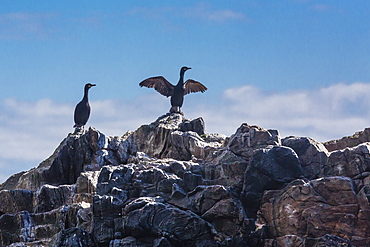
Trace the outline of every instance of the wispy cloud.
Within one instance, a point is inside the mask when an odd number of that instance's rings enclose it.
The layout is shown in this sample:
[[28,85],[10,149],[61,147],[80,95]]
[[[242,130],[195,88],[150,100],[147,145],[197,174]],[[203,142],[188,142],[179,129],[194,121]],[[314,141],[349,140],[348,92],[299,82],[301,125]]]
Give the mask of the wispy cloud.
[[19,12],[0,14],[0,39],[22,39],[30,37],[33,38],[45,38],[56,31],[56,28],[52,21],[58,17],[58,14],[54,13],[41,13]]
[[[267,92],[257,88],[249,86],[230,88],[223,93],[217,103],[199,103],[195,97],[185,102],[183,109],[187,118],[195,118],[201,116],[205,119],[207,132],[231,135],[244,122],[266,128],[278,129],[282,137],[291,135],[312,137],[320,141],[325,141],[352,134],[369,126],[370,112],[370,98],[366,95],[370,90],[370,83],[363,83],[359,82],[350,84],[338,84],[318,89],[281,92]],[[0,134],[0,167],[1,171],[0,183],[12,174],[32,168],[50,155],[68,133],[72,131],[74,105],[55,102],[49,99],[44,99],[34,102],[29,102],[13,99],[7,99],[0,102]],[[107,135],[111,136],[115,135],[122,136],[126,131],[137,129],[140,125],[151,123],[161,115],[167,112],[169,108],[169,99],[152,92],[138,97],[131,101],[109,100],[91,102],[92,111],[88,126],[93,126]]]
[[322,13],[326,13],[330,12],[339,13],[343,12],[343,8],[342,10],[339,6],[335,5],[321,3],[318,3],[310,5],[309,9],[315,12]]
[[245,15],[246,14],[229,9],[214,9],[211,4],[202,2],[200,3],[199,3],[193,7],[187,9],[186,12],[186,16],[203,20],[221,23],[229,21],[242,21],[247,19]]
[[231,9],[215,9],[212,5],[208,3],[200,2],[195,5],[181,8],[172,6],[154,7],[155,8],[145,7],[136,7],[129,11],[129,14],[134,15],[140,16],[152,20],[158,20],[168,25],[168,23],[175,23],[175,19],[180,18],[190,20],[204,21],[216,23],[224,23],[230,21],[242,21],[247,20],[245,14]]
[[96,29],[101,26],[102,16],[98,13],[89,13],[82,15],[68,17],[56,12],[12,12],[8,13],[0,14],[0,39],[7,40],[41,39],[48,39],[60,35],[64,37],[75,36],[75,28],[91,28]]

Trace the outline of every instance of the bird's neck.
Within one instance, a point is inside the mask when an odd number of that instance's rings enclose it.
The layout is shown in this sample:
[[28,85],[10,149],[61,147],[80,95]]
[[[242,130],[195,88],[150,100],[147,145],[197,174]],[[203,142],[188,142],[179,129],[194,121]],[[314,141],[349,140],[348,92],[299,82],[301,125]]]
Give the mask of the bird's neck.
[[184,75],[185,71],[181,71],[180,74],[180,76],[179,81],[177,85],[181,85],[181,87],[184,83]]
[[84,94],[83,100],[84,99],[88,100],[88,89],[85,89]]

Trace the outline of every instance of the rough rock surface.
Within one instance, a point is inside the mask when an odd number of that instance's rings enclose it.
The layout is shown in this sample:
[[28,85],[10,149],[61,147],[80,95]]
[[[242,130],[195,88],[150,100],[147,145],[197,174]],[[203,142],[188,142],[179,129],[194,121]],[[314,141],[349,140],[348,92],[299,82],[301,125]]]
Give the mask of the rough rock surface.
[[206,133],[203,119],[186,120],[181,114],[173,113],[162,116],[152,123],[120,136],[108,137],[92,127],[80,134],[69,134],[51,156],[35,168],[12,176],[0,186],[0,246],[97,246],[101,247],[146,246],[168,247],[173,246],[331,246],[370,246],[370,145],[365,133],[359,134],[356,142],[343,141],[329,142],[324,145],[308,137],[288,137],[281,139],[277,130],[268,130],[243,123],[231,137]]
[[356,132],[355,134],[351,136],[347,136],[337,140],[334,140],[326,142],[324,144],[328,151],[340,150],[349,147],[349,148],[354,147],[362,143],[369,142],[370,142],[370,128],[366,128],[362,131]]

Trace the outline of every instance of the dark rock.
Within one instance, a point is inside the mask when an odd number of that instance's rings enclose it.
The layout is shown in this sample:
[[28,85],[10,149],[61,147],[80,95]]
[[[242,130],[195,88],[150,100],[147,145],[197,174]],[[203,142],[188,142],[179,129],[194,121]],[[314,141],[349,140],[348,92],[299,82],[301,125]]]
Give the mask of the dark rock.
[[256,150],[252,157],[251,164],[246,170],[244,176],[244,183],[241,197],[244,204],[250,213],[256,212],[259,206],[262,195],[265,190],[279,189],[288,183],[302,176],[302,169],[297,155],[291,148],[279,146],[274,146],[268,148]]
[[190,211],[184,211],[165,203],[161,198],[141,197],[128,204],[124,210],[123,224],[124,226],[125,235],[141,238],[149,236],[165,236],[172,244],[177,245],[194,246],[197,240],[204,239],[213,239],[214,234],[211,225],[195,214]]
[[133,236],[129,236],[122,239],[116,239],[111,241],[109,247],[138,247],[136,238],[132,237]]
[[35,208],[35,212],[37,213],[50,211],[64,205],[70,204],[72,203],[73,193],[75,189],[75,187],[70,185],[63,185],[56,187],[57,186],[48,185],[44,185],[36,192],[35,199],[36,206]]
[[370,174],[370,143],[365,143],[358,146],[352,148],[348,148],[341,150],[335,151],[330,154],[327,166],[323,170],[323,176],[344,176],[349,177],[355,180],[361,180],[356,183],[366,184],[366,179]]
[[20,178],[26,171],[23,171],[16,174],[11,175],[4,183],[0,184],[0,191],[3,190],[8,190],[15,189],[17,186],[18,182]]
[[59,247],[94,247],[96,246],[94,242],[93,236],[90,233],[83,230],[79,228],[70,228],[61,231],[53,237],[52,242],[51,240],[50,246]]
[[4,190],[0,191],[0,215],[5,214],[14,214],[21,211],[25,211],[32,212],[33,210],[33,194],[31,191],[27,190]]
[[249,161],[247,161],[243,158],[234,154],[233,152],[226,150],[221,150],[213,152],[207,157],[206,162],[207,162],[204,166],[205,179],[209,180],[209,183],[214,184],[219,184],[227,186],[232,186],[236,190],[240,192],[243,186],[244,176],[245,171],[249,165]]
[[325,235],[319,238],[314,239],[310,238],[307,238],[305,242],[305,246],[310,247],[334,247],[338,246],[345,247],[350,247],[352,246],[349,240],[346,240],[337,236],[328,234]]
[[323,170],[326,165],[327,165],[329,154],[327,150],[324,145],[318,142],[311,138],[305,137],[287,137],[282,140],[282,145],[292,148],[298,156],[302,167],[303,176],[309,179],[314,179],[318,178],[320,174]]
[[[90,128],[87,133],[81,136],[71,136],[65,140],[66,142],[61,149],[52,163],[49,169],[44,170],[42,174],[44,178],[46,183],[55,185],[66,184],[71,184],[75,183],[80,174],[84,169],[85,166],[90,165],[95,165],[94,163],[98,161],[94,159],[97,151],[102,149],[106,144],[106,138],[103,134],[99,132],[94,129]],[[56,176],[59,180],[55,180]]]
[[92,128],[89,129],[89,130],[77,135],[69,134],[67,138],[65,138],[50,157],[44,161],[37,167],[16,177],[11,178],[12,182],[5,182],[5,183],[9,189],[25,189],[35,191],[39,189],[43,184],[48,184],[56,186],[66,184],[74,184],[82,171],[89,169],[99,169],[104,163],[104,158],[105,152],[101,151],[107,146],[107,138],[100,132]]
[[170,247],[174,246],[166,239],[167,238],[162,237],[155,239],[153,242],[153,247]]
[[4,214],[0,216],[0,246],[7,246],[15,242],[19,242],[21,239],[19,235],[20,235],[20,230],[22,226],[20,221],[19,220],[15,215],[11,214]]
[[196,133],[201,136],[205,134],[205,124],[203,118],[199,117],[199,118],[192,120],[186,120],[182,122],[179,126],[180,130],[184,132],[191,131],[195,132]]

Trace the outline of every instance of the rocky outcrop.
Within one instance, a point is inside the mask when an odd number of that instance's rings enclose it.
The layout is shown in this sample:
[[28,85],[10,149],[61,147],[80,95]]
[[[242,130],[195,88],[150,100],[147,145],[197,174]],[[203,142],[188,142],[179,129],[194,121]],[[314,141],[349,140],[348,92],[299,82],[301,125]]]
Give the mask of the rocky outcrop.
[[347,148],[351,148],[363,143],[368,142],[370,142],[370,128],[366,128],[362,131],[356,132],[355,134],[351,136],[347,136],[337,140],[334,140],[326,142],[324,144],[328,151],[332,151],[339,150]]
[[120,136],[109,137],[92,128],[78,134],[69,134],[52,155],[37,167],[29,171],[16,174],[0,185],[0,246],[109,246],[113,247],[130,246],[342,246],[370,246],[370,188],[369,143],[360,143],[356,146],[345,145],[340,149],[328,151],[326,146],[308,137],[288,137],[281,139],[277,130],[266,130],[260,127],[242,124],[231,137],[206,133],[203,118],[185,119],[182,114],[173,113],[162,116],[152,123]]
[[367,225],[364,230],[363,213],[360,209],[359,199],[351,179],[344,177],[328,177],[307,181],[300,179],[292,182],[282,190],[265,192],[259,215],[259,223],[266,225],[267,229],[268,237],[274,239],[284,237],[293,233],[298,236],[306,236],[306,238],[319,238],[323,236],[323,233],[329,234],[349,240],[356,246],[367,246],[369,235]]

